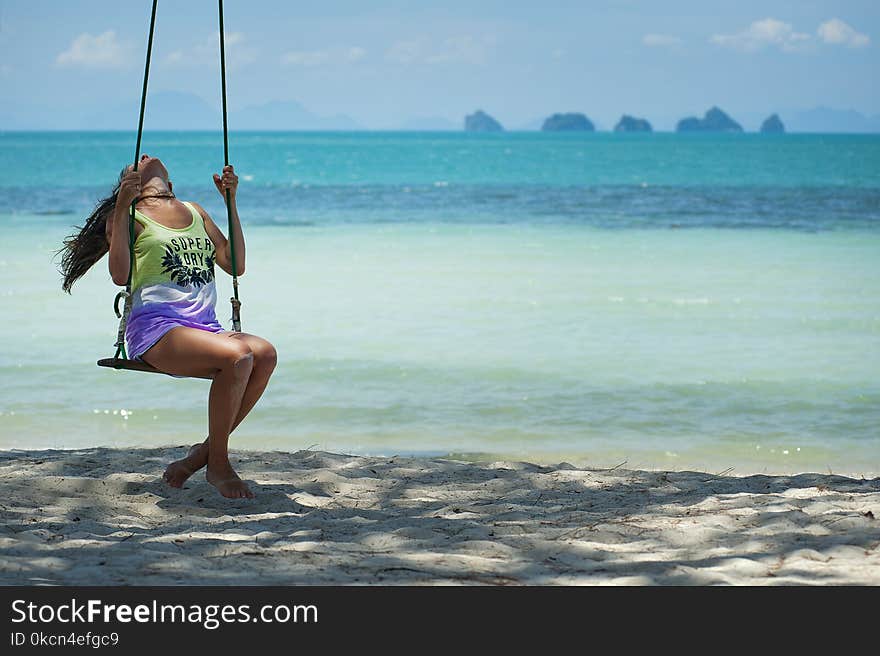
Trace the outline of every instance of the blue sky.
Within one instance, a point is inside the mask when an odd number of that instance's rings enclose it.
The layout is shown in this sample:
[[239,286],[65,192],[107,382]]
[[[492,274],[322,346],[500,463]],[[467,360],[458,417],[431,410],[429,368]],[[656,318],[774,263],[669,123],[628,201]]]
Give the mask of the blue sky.
[[[463,115],[481,107],[513,129],[557,111],[582,111],[606,129],[624,112],[647,117],[660,127],[718,104],[749,127],[772,111],[789,112],[821,105],[880,114],[880,85],[875,84],[880,63],[880,3],[873,1],[765,1],[717,2],[713,0],[525,2],[486,0],[431,2],[381,0],[304,2],[269,0],[226,0],[230,103],[233,110],[274,101],[297,101],[318,115],[346,114],[367,128],[392,128],[418,117],[437,117],[459,124]],[[5,0],[0,3],[0,122],[32,123],[31,127],[69,127],[103,106],[138,103],[150,7],[149,0],[81,0]],[[190,92],[213,106],[219,106],[216,3],[212,0],[160,0],[150,92]]]

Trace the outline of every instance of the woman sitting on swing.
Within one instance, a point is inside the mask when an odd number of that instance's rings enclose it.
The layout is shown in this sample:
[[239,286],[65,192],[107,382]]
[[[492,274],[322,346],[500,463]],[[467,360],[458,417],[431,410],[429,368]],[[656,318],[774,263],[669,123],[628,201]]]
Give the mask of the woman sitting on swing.
[[[225,331],[217,321],[214,264],[233,275],[230,243],[203,208],[196,203],[179,201],[174,195],[168,172],[160,159],[143,154],[137,171],[127,166],[111,196],[101,201],[79,232],[65,240],[62,259],[63,289],[69,293],[73,284],[109,250],[109,271],[116,285],[126,285],[131,263],[129,248],[130,206],[136,199],[134,265],[131,284],[132,306],[125,333],[131,359],[142,360],[161,372],[177,376],[212,378],[208,402],[208,437],[204,442],[192,446],[187,456],[168,465],[163,477],[172,487],[179,487],[196,471],[207,464],[206,478],[226,498],[253,498],[253,493],[234,471],[228,459],[228,437],[259,400],[276,365],[276,350],[267,340],[245,333]],[[213,180],[222,197],[229,199],[238,276],[245,270],[245,246],[235,201],[238,179],[231,165]]]

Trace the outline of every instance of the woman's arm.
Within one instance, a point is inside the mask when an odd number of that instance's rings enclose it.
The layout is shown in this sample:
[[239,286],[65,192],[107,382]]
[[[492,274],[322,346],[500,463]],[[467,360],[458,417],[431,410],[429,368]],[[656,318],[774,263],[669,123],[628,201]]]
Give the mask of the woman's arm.
[[[223,176],[214,175],[214,182],[222,197],[226,200],[226,191],[229,190],[229,205],[232,222],[232,232],[235,244],[236,271],[234,275],[240,276],[244,274],[246,253],[245,242],[238,213],[236,201],[236,194],[238,183],[238,178],[235,174],[232,166],[226,166],[223,170]],[[204,220],[206,230],[216,249],[216,262],[228,274],[233,275],[231,248],[230,242],[204,209],[196,203],[192,203]]]
[[107,219],[105,230],[110,245],[109,250],[109,270],[114,283],[121,286],[126,285],[131,264],[130,258],[129,237],[130,205],[140,193],[140,174],[135,171],[129,171],[123,177],[113,213]]

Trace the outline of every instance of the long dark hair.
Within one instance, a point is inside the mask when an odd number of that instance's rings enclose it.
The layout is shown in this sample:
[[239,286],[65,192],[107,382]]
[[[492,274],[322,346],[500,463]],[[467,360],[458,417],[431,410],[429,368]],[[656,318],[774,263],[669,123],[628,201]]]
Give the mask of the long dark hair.
[[110,195],[98,202],[95,208],[82,227],[77,227],[78,232],[65,238],[63,246],[58,252],[61,256],[60,271],[63,277],[62,289],[69,293],[74,283],[80,278],[109,251],[109,245],[106,238],[106,220],[114,212],[120,187],[121,180],[126,171],[125,167],[120,173],[119,179],[115,185]]

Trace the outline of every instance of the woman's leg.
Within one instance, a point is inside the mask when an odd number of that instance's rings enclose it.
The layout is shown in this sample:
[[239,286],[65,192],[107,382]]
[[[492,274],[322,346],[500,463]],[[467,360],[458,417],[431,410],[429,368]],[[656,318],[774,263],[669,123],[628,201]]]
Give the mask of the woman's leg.
[[242,398],[240,409],[232,427],[232,431],[241,423],[261,397],[277,364],[277,353],[273,345],[266,340],[257,336],[245,333],[227,333],[227,337],[244,343],[252,351],[254,359],[253,370]]
[[252,498],[253,494],[232,468],[228,459],[228,439],[235,419],[241,409],[242,399],[253,369],[254,355],[247,343],[240,340],[232,340],[223,335],[191,328],[177,327],[168,332],[150,349],[144,354],[143,359],[161,371],[172,374],[186,376],[209,376],[213,378],[209,394],[208,411],[209,416],[208,457],[207,480],[217,488],[223,496],[231,498]]
[[[277,354],[273,345],[266,340],[246,333],[225,333],[224,336],[244,342],[250,348],[254,358],[253,368],[242,398],[239,411],[233,423],[231,433],[241,423],[258,401],[266,387],[277,363]],[[209,449],[209,439],[192,446],[187,456],[168,465],[163,478],[173,487],[181,487],[192,474],[207,464]]]

